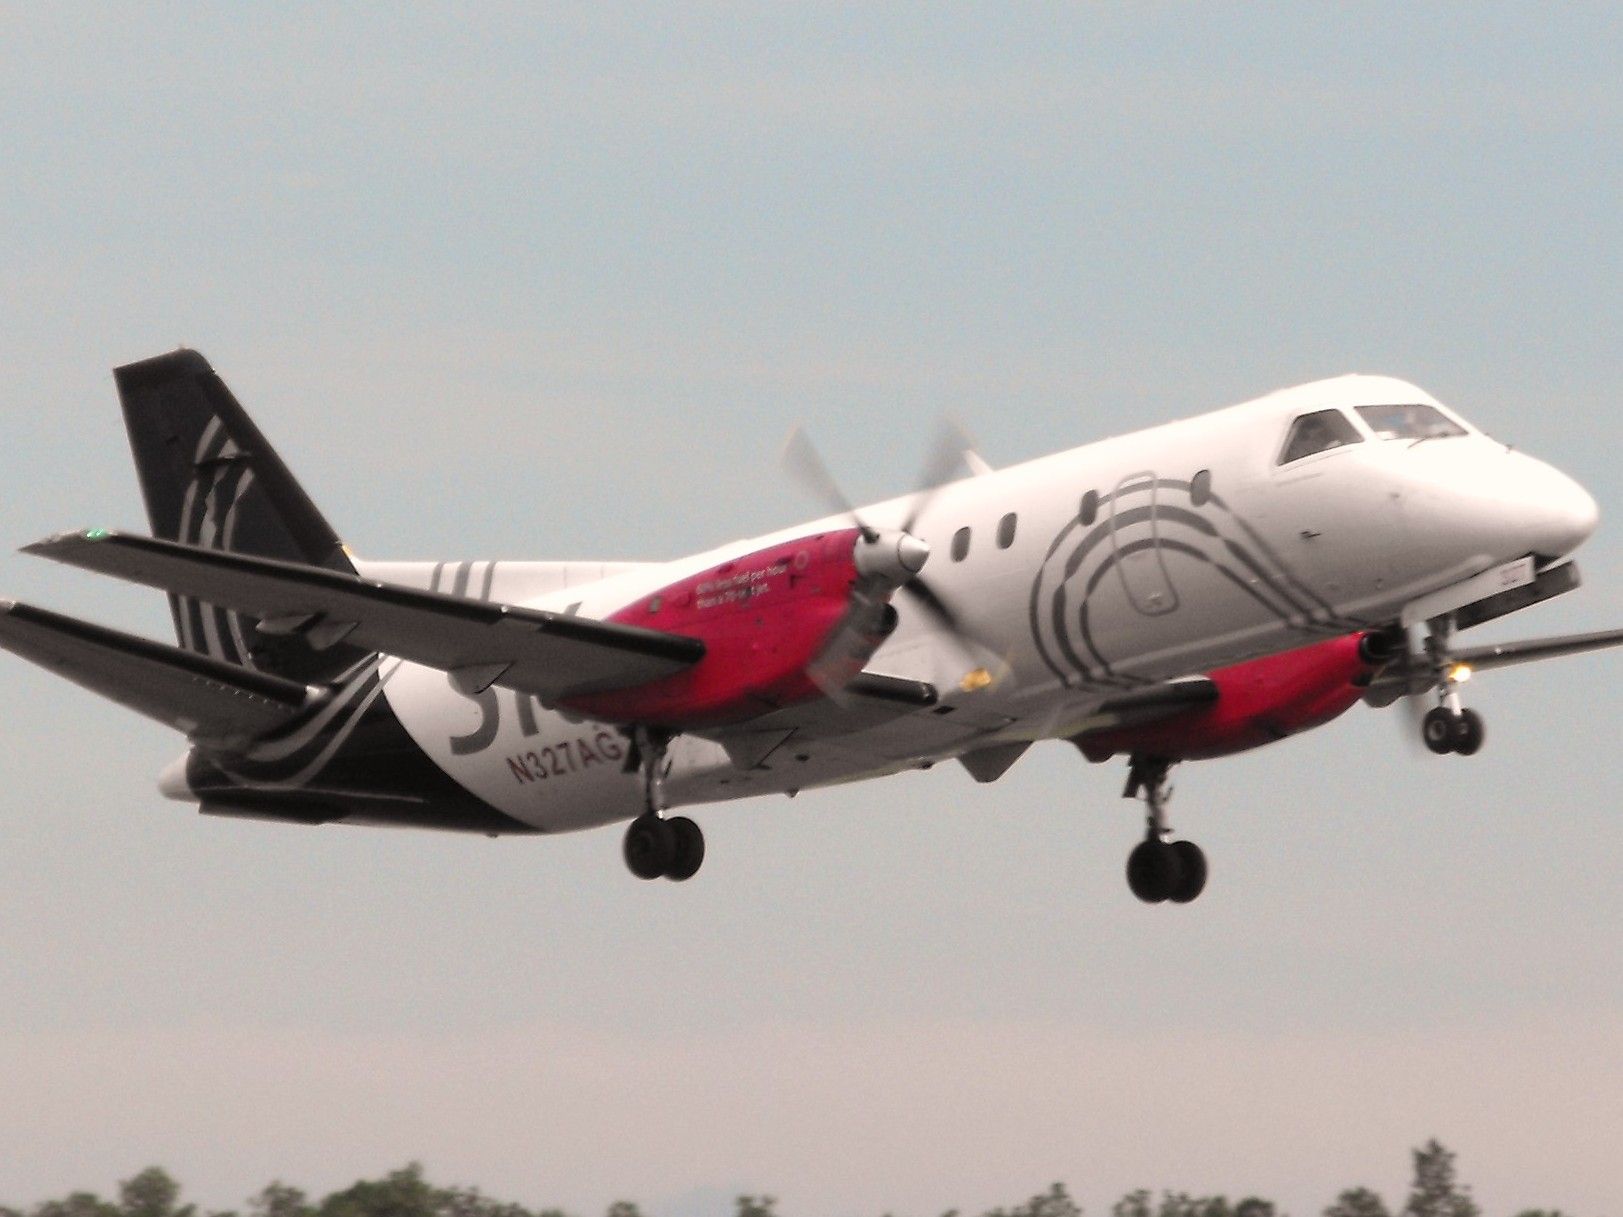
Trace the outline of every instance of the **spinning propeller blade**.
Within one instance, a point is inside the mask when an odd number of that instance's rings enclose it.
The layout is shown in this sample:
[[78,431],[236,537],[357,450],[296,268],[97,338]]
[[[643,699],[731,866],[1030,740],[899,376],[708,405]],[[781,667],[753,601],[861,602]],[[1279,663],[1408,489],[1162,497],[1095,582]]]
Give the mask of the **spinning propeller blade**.
[[920,576],[911,581],[899,590],[911,596],[924,611],[935,618],[947,631],[955,635],[968,637],[956,614]]
[[871,542],[877,539],[879,533],[861,520],[854,505],[841,489],[803,428],[797,425],[786,442],[781,455],[782,466],[809,491],[837,514],[848,516],[861,531],[865,539]]
[[949,482],[956,471],[966,463],[965,453],[974,448],[963,428],[954,420],[944,418],[938,421],[927,460],[918,483],[919,490],[901,527],[902,531],[912,534],[918,522],[941,488]]
[[[961,426],[944,419],[938,426],[914,497],[899,531],[905,537],[917,540],[915,529],[942,487],[949,482],[958,467],[965,464],[971,445]],[[863,521],[802,428],[796,426],[783,450],[783,467],[819,499],[850,519],[870,545],[880,541],[881,532]],[[972,645],[978,651],[994,656],[998,653],[971,632],[954,609],[934,590],[920,570],[924,561],[923,557],[895,587],[896,594],[905,596],[952,637]],[[853,612],[850,626],[843,628],[808,675],[829,695],[838,699],[839,686],[854,673],[846,657],[856,651],[863,631],[856,623],[861,614]],[[992,665],[1000,674],[1007,666],[999,659]]]

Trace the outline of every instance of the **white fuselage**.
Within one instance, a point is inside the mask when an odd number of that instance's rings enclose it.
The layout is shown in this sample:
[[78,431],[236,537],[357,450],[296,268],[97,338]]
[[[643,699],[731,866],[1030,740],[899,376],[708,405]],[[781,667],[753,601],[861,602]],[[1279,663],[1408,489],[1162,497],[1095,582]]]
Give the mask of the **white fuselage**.
[[[870,730],[791,746],[762,767],[739,768],[719,744],[686,735],[671,745],[670,802],[693,804],[848,781],[919,766],[1003,742],[1065,737],[1112,691],[1190,674],[1393,620],[1414,599],[1530,553],[1549,559],[1570,552],[1596,524],[1594,501],[1566,476],[1471,429],[1442,439],[1379,438],[1355,407],[1438,403],[1414,386],[1385,377],[1348,376],[1287,390],[1239,406],[1115,438],[951,484],[934,494],[913,531],[932,547],[926,575],[977,643],[967,643],[900,601],[901,624],[866,667],[871,671],[932,682],[942,702]],[[384,667],[387,702],[418,745],[455,781],[505,814],[544,831],[574,830],[632,817],[642,810],[639,778],[624,771],[624,740],[615,728],[572,720],[500,687],[471,698],[452,690],[443,671],[391,660]],[[363,575],[603,618],[659,587],[776,542],[849,524],[826,518],[667,563],[632,566],[506,563],[360,563]],[[1280,461],[1294,419],[1339,409],[1357,430],[1357,439],[1298,459]],[[902,498],[861,509],[863,521],[880,528],[901,526],[913,500]],[[963,677],[982,667],[996,676],[987,688]]]

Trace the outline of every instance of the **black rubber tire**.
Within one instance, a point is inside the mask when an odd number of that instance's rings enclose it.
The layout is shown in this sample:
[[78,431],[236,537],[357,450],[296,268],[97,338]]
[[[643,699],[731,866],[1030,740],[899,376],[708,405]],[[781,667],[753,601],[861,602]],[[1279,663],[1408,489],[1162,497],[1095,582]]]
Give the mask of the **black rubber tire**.
[[626,865],[637,878],[651,880],[664,876],[674,860],[676,852],[675,836],[666,822],[651,814],[644,814],[633,820],[628,827],[624,840],[623,851]]
[[1439,706],[1427,712],[1422,721],[1422,738],[1427,748],[1435,754],[1445,755],[1455,751],[1456,731],[1456,716],[1444,707]]
[[678,882],[685,881],[693,877],[701,867],[705,854],[705,840],[700,826],[689,818],[678,816],[664,821],[673,836],[673,858],[664,873],[666,878]]
[[1156,839],[1149,839],[1142,842],[1130,853],[1126,869],[1128,884],[1134,895],[1143,902],[1153,904],[1166,901],[1178,886],[1182,875],[1180,859],[1171,845]]
[[1194,843],[1185,839],[1172,843],[1171,848],[1176,854],[1181,871],[1179,881],[1169,895],[1169,900],[1174,903],[1185,904],[1192,902],[1202,893],[1207,882],[1208,868],[1204,852]]
[[1476,754],[1482,746],[1485,736],[1485,729],[1481,716],[1473,710],[1464,709],[1454,724],[1453,750],[1457,755],[1468,756]]

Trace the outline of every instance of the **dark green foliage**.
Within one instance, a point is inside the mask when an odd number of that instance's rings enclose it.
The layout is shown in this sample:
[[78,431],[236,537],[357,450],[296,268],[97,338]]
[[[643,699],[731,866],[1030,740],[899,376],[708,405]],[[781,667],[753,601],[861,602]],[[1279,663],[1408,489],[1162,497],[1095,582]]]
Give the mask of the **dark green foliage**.
[[248,1201],[248,1217],[313,1217],[314,1209],[309,1205],[306,1195],[302,1190],[274,1180],[259,1193]]
[[[377,1180],[361,1180],[314,1203],[304,1191],[278,1181],[269,1184],[247,1202],[243,1217],[569,1217],[558,1209],[530,1210],[520,1204],[492,1199],[473,1187],[436,1187],[426,1180],[421,1165],[412,1163]],[[181,1187],[165,1170],[153,1166],[120,1183],[116,1203],[85,1191],[23,1209],[0,1206],[0,1217],[238,1217],[232,1212],[199,1213],[195,1205],[180,1203]],[[1407,1201],[1396,1217],[1482,1217],[1469,1189],[1456,1180],[1455,1155],[1433,1139],[1413,1152],[1413,1180]],[[1110,1210],[1111,1217],[1283,1217],[1272,1202],[1253,1196],[1232,1203],[1224,1196],[1195,1196],[1180,1192],[1162,1191],[1158,1200],[1146,1189],[1125,1194]],[[1082,1217],[1083,1211],[1058,1181],[1019,1206],[990,1210],[981,1217]],[[1393,1217],[1380,1196],[1365,1187],[1344,1189],[1323,1212],[1323,1217]],[[775,1197],[738,1195],[733,1217],[778,1217]],[[621,1200],[609,1205],[605,1217],[643,1217],[637,1203]],[[1567,1217],[1558,1209],[1531,1209],[1515,1217]],[[958,1209],[942,1217],[959,1217]]]
[[424,1179],[421,1166],[415,1162],[406,1167],[392,1172],[380,1181],[358,1181],[345,1191],[334,1193],[325,1198],[317,1210],[318,1217],[437,1217],[434,1190]]
[[[376,1180],[362,1180],[313,1204],[303,1190],[275,1181],[248,1200],[244,1217],[568,1217],[561,1210],[549,1209],[534,1212],[518,1204],[490,1199],[474,1188],[433,1186],[425,1180],[422,1167],[414,1163]],[[200,1217],[194,1205],[179,1205],[180,1186],[163,1170],[151,1167],[121,1184],[117,1205],[89,1193],[76,1193],[62,1200],[46,1202],[29,1211],[0,1208],[0,1217]],[[640,1217],[635,1205],[623,1203],[610,1209],[610,1217]],[[211,1212],[206,1217],[238,1217],[234,1212]]]
[[436,1192],[436,1207],[433,1211],[440,1217],[550,1217],[564,1217],[555,1210],[550,1210],[540,1215],[532,1215],[530,1211],[514,1203],[497,1201],[486,1197],[475,1188],[454,1187]]
[[1163,1192],[1159,1202],[1153,1202],[1150,1191],[1141,1189],[1124,1195],[1112,1208],[1112,1217],[1277,1217],[1276,1206],[1270,1201],[1252,1196],[1231,1204],[1226,1196],[1209,1196],[1199,1197],[1180,1192]]
[[48,1201],[36,1207],[30,1217],[120,1217],[117,1207],[104,1201],[94,1193],[77,1192],[60,1201]]
[[150,1167],[119,1184],[119,1211],[123,1217],[196,1217],[195,1206],[178,1206],[181,1187],[167,1172],[158,1167]]
[[1367,1188],[1358,1187],[1344,1190],[1329,1207],[1324,1210],[1324,1217],[1389,1217],[1388,1209],[1380,1196]]
[[[313,1210],[305,1205],[303,1194],[294,1189],[282,1187],[273,1196],[270,1187],[257,1200],[282,1205],[278,1210],[264,1209],[264,1217],[566,1217],[556,1209],[536,1214],[518,1204],[494,1200],[469,1187],[436,1188],[425,1180],[422,1165],[414,1163],[390,1173],[381,1181],[359,1181],[346,1190],[329,1195]],[[616,1205],[610,1207],[610,1217],[638,1217],[635,1205]]]
[[1480,1217],[1480,1210],[1472,1198],[1469,1188],[1457,1185],[1455,1177],[1455,1155],[1434,1139],[1413,1152],[1414,1175],[1411,1191],[1401,1217]]
[[1082,1209],[1070,1197],[1063,1183],[1055,1182],[1047,1192],[1037,1194],[1025,1203],[1011,1210],[998,1209],[989,1211],[983,1217],[1082,1217]]
[[1164,1192],[1156,1211],[1158,1217],[1235,1217],[1226,1197],[1195,1197],[1184,1193]]

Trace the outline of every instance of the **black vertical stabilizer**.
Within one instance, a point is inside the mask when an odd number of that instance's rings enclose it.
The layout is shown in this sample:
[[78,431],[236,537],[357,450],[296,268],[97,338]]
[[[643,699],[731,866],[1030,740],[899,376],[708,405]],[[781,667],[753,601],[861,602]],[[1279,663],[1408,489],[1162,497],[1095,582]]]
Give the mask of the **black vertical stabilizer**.
[[[308,564],[353,573],[353,568],[336,533],[207,361],[195,351],[184,349],[115,369],[114,374],[153,535],[166,540]],[[170,597],[178,638],[188,649],[300,681],[325,682],[356,662],[361,653],[344,645],[317,651],[299,636],[263,634],[252,619],[181,597]]]

